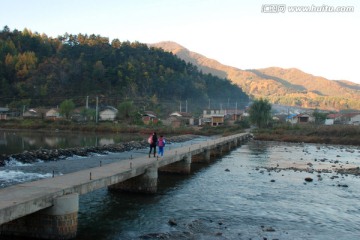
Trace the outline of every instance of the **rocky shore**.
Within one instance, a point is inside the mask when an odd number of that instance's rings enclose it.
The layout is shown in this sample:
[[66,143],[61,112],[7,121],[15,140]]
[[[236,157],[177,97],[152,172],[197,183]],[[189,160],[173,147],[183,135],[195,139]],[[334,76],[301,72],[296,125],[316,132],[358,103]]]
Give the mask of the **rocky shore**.
[[[134,141],[108,145],[88,147],[75,148],[61,149],[40,149],[33,151],[24,151],[23,153],[8,155],[0,155],[0,166],[5,166],[6,162],[12,159],[24,163],[32,163],[38,160],[47,161],[53,161],[62,159],[73,156],[88,156],[92,154],[105,154],[108,152],[122,152],[145,148],[149,145],[145,139],[141,141]],[[188,141],[197,137],[196,135],[181,135],[179,136],[167,137],[167,144]]]

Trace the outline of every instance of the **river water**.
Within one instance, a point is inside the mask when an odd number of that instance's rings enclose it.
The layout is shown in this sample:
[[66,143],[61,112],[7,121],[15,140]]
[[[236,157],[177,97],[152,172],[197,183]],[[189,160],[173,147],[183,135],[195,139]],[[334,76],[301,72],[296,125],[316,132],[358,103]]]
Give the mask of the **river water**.
[[[126,194],[101,189],[80,197],[78,240],[95,239],[119,240],[124,239],[299,239],[319,240],[324,239],[360,239],[360,176],[337,174],[333,169],[360,166],[360,147],[346,146],[250,141],[209,164],[193,164],[190,176],[159,175],[158,194],[152,195]],[[56,169],[56,174],[62,174],[98,164],[100,159],[105,162],[118,161],[131,155],[136,157],[147,153],[147,148],[131,152],[92,156],[84,158],[74,157],[59,161],[47,163],[41,162],[25,166],[15,162],[10,163],[0,170],[0,180],[4,186],[20,182],[24,179],[31,180],[41,177],[51,177],[51,169]],[[201,137],[181,144],[191,144],[195,141],[203,141],[207,139]],[[16,173],[13,178],[5,177],[8,173]],[[311,183],[304,180],[308,177],[314,180]]]
[[145,136],[138,134],[117,134],[103,133],[105,134],[83,132],[81,133],[66,132],[60,131],[48,131],[44,132],[23,130],[0,130],[0,155],[4,154],[8,155],[12,154],[21,153],[25,151],[36,150],[41,148],[46,149],[52,149],[67,148],[78,147],[99,146],[118,143],[126,141],[137,140],[143,139]]

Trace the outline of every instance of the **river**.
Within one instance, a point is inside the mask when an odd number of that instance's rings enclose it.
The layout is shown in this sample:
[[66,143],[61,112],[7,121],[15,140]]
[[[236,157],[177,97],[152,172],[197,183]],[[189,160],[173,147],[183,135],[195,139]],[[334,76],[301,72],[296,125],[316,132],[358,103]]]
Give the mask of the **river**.
[[115,134],[107,133],[102,134],[100,133],[91,133],[85,132],[77,133],[73,132],[55,131],[50,130],[45,132],[24,130],[0,130],[0,155],[4,154],[8,155],[12,154],[21,153],[24,151],[36,150],[41,148],[46,149],[52,149],[67,148],[78,147],[99,146],[119,143],[124,141],[139,140],[145,137],[139,134],[128,134],[120,133],[122,134],[113,133]]
[[[360,177],[349,174],[336,174],[335,168],[360,167],[360,147],[346,146],[250,141],[209,164],[193,164],[191,175],[185,176],[159,174],[158,194],[146,195],[119,193],[101,189],[80,197],[78,240],[93,239],[118,240],[123,239],[305,239],[323,240],[334,239],[360,239]],[[16,173],[13,178],[2,178],[3,186],[40,177],[50,177],[52,173],[51,169],[56,169],[56,174],[62,174],[98,164],[100,160],[106,162],[118,161],[131,155],[138,156],[146,154],[147,148],[132,152],[120,153],[110,153],[106,155],[96,155],[84,158],[76,157],[53,162],[39,162],[25,166],[19,163],[13,162],[0,169],[0,177],[10,173]],[[181,144],[191,144],[195,141],[205,141],[204,136]],[[305,178],[312,178],[311,182],[305,181]],[[167,148],[180,146],[175,144]]]

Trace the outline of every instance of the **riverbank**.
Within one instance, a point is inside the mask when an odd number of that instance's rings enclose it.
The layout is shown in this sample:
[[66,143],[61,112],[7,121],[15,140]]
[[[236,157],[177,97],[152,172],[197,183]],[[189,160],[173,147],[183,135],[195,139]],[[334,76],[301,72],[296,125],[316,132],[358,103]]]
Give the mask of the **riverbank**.
[[[62,159],[73,156],[88,156],[92,154],[105,154],[109,152],[122,152],[140,149],[145,148],[149,145],[146,140],[142,140],[138,141],[134,141],[126,142],[115,144],[111,144],[100,146],[84,147],[61,149],[40,149],[32,151],[24,151],[23,153],[7,155],[0,155],[0,166],[5,166],[6,162],[12,159],[24,163],[32,163],[39,160],[46,161],[54,161]],[[187,141],[192,140],[198,136],[190,134],[188,135],[171,136],[166,138],[168,144]]]
[[264,129],[253,129],[254,138],[255,140],[287,142],[304,143],[334,144],[341,145],[349,145],[360,146],[360,126],[348,125],[334,125],[330,126],[320,125],[298,124],[296,125],[284,125],[276,126],[272,128]]
[[0,130],[27,130],[43,132],[55,132],[59,131],[64,132],[78,132],[101,133],[127,133],[150,134],[154,131],[168,136],[179,135],[193,134],[207,136],[222,134],[224,136],[236,133],[240,133],[244,131],[242,127],[237,125],[227,126],[219,126],[215,127],[207,126],[190,126],[186,125],[179,127],[166,126],[161,124],[147,125],[131,125],[119,122],[102,122],[96,123],[94,122],[78,123],[66,120],[53,121],[37,119],[12,119],[14,120],[0,121]]
[[77,134],[89,133],[98,135],[115,134],[117,135],[130,134],[134,137],[130,139],[123,139],[123,142],[115,144],[108,144],[99,146],[66,148],[50,149],[40,148],[36,150],[26,151],[15,154],[0,154],[0,166],[4,166],[7,160],[14,159],[23,163],[31,163],[38,160],[51,161],[62,159],[73,156],[89,156],[89,154],[103,154],[107,152],[120,152],[133,150],[149,147],[144,137],[154,132],[156,132],[165,136],[169,144],[173,142],[181,142],[190,140],[197,136],[212,136],[216,135],[225,136],[245,131],[239,126],[223,126],[215,127],[207,126],[203,127],[193,126],[185,126],[176,128],[160,125],[151,126],[139,125],[127,125],[119,123],[103,122],[97,124],[93,123],[80,124],[68,121],[53,121],[34,119],[19,120],[0,121],[0,130],[11,131],[25,131],[42,133],[46,135],[73,134]]

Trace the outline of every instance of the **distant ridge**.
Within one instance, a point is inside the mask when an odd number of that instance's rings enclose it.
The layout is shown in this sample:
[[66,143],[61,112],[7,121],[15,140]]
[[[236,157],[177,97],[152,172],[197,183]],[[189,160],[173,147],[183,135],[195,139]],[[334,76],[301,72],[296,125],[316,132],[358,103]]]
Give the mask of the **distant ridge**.
[[227,78],[242,88],[245,93],[255,98],[265,98],[274,104],[278,104],[308,108],[315,108],[327,110],[342,110],[349,109],[360,110],[360,85],[346,80],[329,80],[323,77],[311,75],[295,68],[286,69],[278,67],[272,67],[260,69],[250,69],[244,70],[229,66],[224,65],[217,61],[206,57],[200,54],[190,51],[184,47],[174,42],[166,41],[147,45],[154,47],[161,48],[176,55],[180,58],[195,65],[205,73],[209,73],[222,78]]

